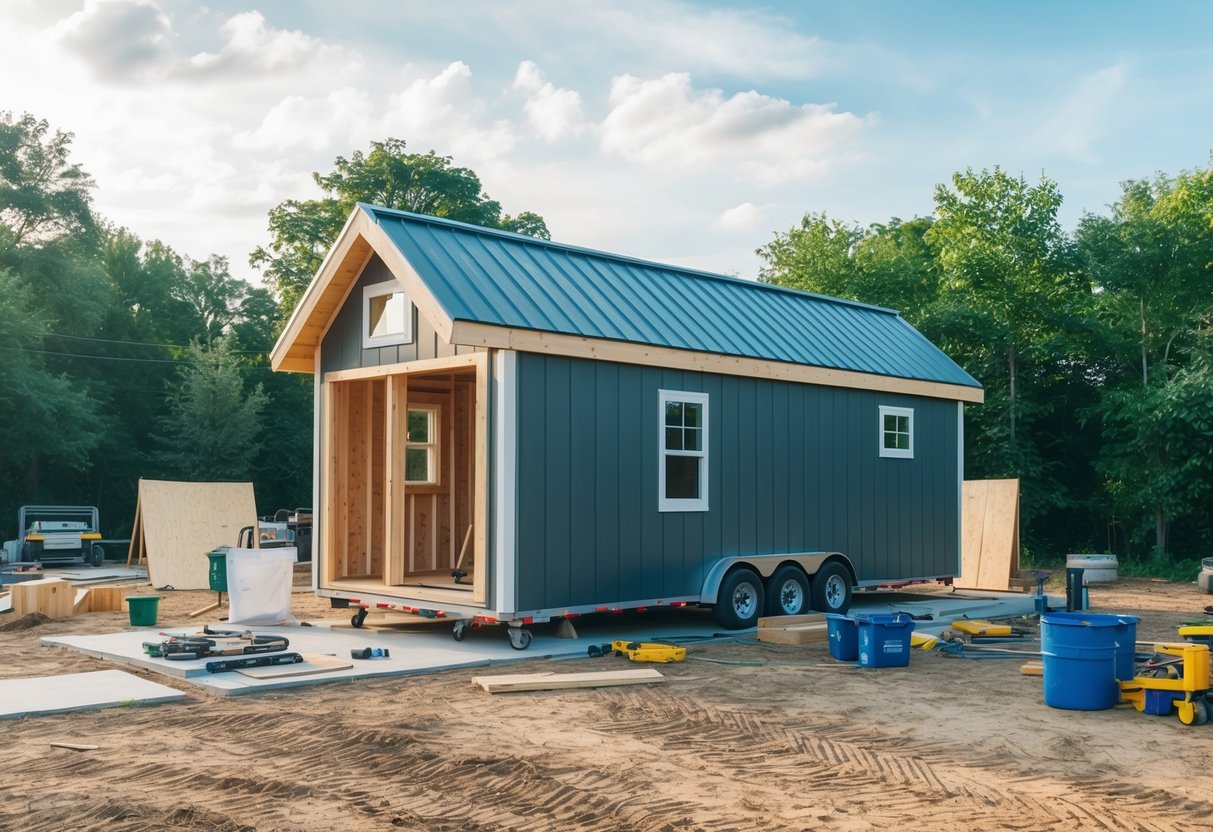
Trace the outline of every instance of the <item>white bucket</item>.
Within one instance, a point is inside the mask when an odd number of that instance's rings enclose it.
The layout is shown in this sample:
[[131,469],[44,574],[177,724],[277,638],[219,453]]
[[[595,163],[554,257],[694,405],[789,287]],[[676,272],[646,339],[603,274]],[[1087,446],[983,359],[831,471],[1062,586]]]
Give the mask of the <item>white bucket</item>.
[[1118,561],[1116,555],[1104,554],[1071,554],[1067,556],[1066,568],[1083,568],[1083,585],[1095,583],[1116,581],[1118,576]]
[[1202,568],[1198,575],[1197,582],[1200,589],[1207,594],[1213,594],[1213,558],[1204,558],[1202,561]]

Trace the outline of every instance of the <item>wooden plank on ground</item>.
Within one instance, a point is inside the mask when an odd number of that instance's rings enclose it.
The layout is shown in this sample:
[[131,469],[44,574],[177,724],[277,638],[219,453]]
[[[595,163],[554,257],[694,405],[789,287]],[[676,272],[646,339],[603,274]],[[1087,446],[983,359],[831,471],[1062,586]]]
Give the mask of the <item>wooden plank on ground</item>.
[[644,669],[563,674],[546,673],[532,674],[521,674],[472,678],[472,682],[490,693],[548,690],[556,690],[656,683],[663,682],[667,678],[655,669]]
[[760,618],[757,625],[757,639],[761,642],[783,644],[803,644],[821,642],[828,640],[828,623],[823,613],[816,613],[792,616],[773,616]]
[[139,517],[136,522],[142,529],[150,580],[154,587],[171,587],[178,590],[209,589],[209,562],[205,554],[220,545],[236,546],[240,528],[256,525],[257,521],[252,483],[203,483],[144,480],[139,481]]

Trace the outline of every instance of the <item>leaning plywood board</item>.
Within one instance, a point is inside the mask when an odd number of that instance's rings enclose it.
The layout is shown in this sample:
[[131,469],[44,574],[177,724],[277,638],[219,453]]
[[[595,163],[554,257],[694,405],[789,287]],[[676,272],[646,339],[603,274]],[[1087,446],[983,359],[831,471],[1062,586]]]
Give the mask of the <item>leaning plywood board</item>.
[[965,481],[962,502],[962,555],[961,574],[954,582],[958,588],[1006,591],[1012,589],[1012,579],[1018,569],[1019,531],[1019,479]]
[[17,718],[30,715],[56,713],[131,704],[150,704],[185,700],[186,695],[176,689],[155,683],[118,669],[83,673],[0,680],[0,719]]
[[256,510],[252,483],[198,483],[139,480],[137,526],[141,531],[142,547],[146,554],[150,580],[153,586],[185,590],[209,589],[209,562],[205,554],[220,545],[236,546],[241,528],[257,525]]
[[473,678],[472,682],[490,693],[567,689],[656,683],[665,681],[665,677],[655,669],[632,670],[561,674],[546,673],[534,674],[522,674]]

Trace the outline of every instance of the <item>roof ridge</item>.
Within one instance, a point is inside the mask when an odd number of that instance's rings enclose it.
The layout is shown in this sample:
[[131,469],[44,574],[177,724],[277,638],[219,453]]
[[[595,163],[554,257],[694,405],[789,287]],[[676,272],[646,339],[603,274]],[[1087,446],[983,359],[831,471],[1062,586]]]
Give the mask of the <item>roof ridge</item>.
[[557,242],[506,230],[486,227],[435,216],[394,209],[363,202],[356,204],[378,221],[376,214],[386,214],[402,219],[456,228],[472,233],[506,238],[513,241],[647,267],[689,277],[703,278],[740,285],[752,290],[789,294],[843,306],[901,317],[898,310],[871,304],[791,288],[749,279],[634,257],[571,244]]

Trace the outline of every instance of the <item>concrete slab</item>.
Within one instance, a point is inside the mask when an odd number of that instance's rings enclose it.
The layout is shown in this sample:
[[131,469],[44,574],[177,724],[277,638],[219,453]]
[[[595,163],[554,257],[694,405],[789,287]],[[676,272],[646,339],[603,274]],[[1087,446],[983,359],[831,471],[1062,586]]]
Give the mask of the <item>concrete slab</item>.
[[86,584],[100,582],[121,582],[147,579],[147,572],[146,567],[128,567],[117,565],[104,565],[99,567],[59,567],[51,566],[46,568],[46,577],[60,578],[75,584]]
[[31,716],[110,707],[135,703],[143,705],[182,701],[187,698],[186,694],[173,688],[158,684],[120,670],[106,670],[94,672],[0,680],[0,719],[9,719]]
[[[220,695],[237,695],[335,681],[425,674],[454,669],[492,666],[539,658],[560,659],[585,658],[588,646],[618,640],[688,642],[754,637],[754,630],[723,633],[707,609],[688,608],[587,616],[573,621],[579,637],[575,639],[556,638],[556,622],[529,626],[534,636],[527,650],[512,649],[502,625],[469,630],[463,642],[453,641],[451,620],[421,620],[404,625],[357,629],[342,621],[313,622],[313,627],[255,627],[256,632],[285,635],[291,652],[348,658],[352,649],[368,647],[386,648],[391,655],[384,659],[354,660],[350,669],[319,670],[304,676],[252,678],[233,672],[213,674],[205,671],[206,660],[172,661],[148,657],[141,648],[144,641],[162,641],[158,628],[85,636],[66,635],[42,638],[44,644],[71,648],[93,656],[170,675]],[[931,614],[931,620],[916,621],[916,630],[938,631],[958,617],[1006,617],[1032,612],[1032,597],[1014,593],[954,593],[944,596],[897,593],[861,593],[855,596],[854,611],[885,612],[904,611],[916,616]],[[163,629],[167,634],[188,635],[198,632],[198,626]]]

